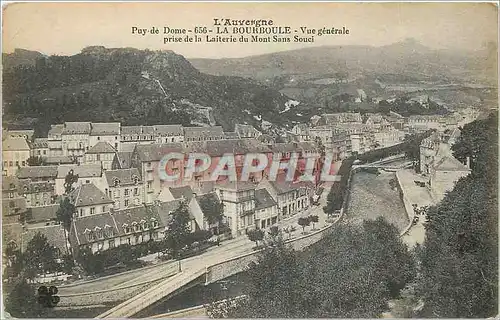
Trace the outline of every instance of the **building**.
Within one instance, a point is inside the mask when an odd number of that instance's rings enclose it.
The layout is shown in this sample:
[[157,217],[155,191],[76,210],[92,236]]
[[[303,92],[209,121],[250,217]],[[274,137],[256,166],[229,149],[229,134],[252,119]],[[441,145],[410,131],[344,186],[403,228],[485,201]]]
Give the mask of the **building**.
[[154,135],[155,131],[153,126],[144,126],[122,126],[121,129],[120,141],[121,141],[120,149],[117,151],[124,151],[127,146],[134,146],[137,144],[149,144],[154,143],[156,139]]
[[263,229],[273,225],[278,222],[279,218],[279,213],[277,208],[277,203],[272,197],[267,190],[263,188],[255,190],[255,226],[259,229]]
[[91,123],[91,129],[90,133],[88,146],[91,148],[100,142],[106,142],[116,150],[120,150],[120,144],[121,140],[120,138],[121,128],[121,124],[118,122],[114,122],[110,123]]
[[153,125],[154,131],[155,143],[164,143],[179,142],[183,142],[184,140],[183,127],[180,125]]
[[116,210],[120,210],[144,204],[144,191],[143,184],[141,177],[137,168],[128,169],[108,170],[104,172],[107,183],[107,188],[105,188],[105,193],[114,203],[113,208]]
[[40,157],[44,158],[48,156],[49,155],[48,140],[47,138],[35,138],[33,142],[29,145],[31,149],[30,156],[35,157]]
[[64,130],[64,124],[58,124],[54,125],[51,125],[51,128],[48,133],[48,137],[47,140],[49,152],[48,156],[51,157],[57,157],[65,155],[63,152],[62,141],[62,134]]
[[471,171],[469,167],[463,164],[450,154],[447,154],[440,159],[432,168],[430,173],[429,186],[431,194],[435,201],[440,201],[444,198],[445,194],[453,189],[456,183],[460,178],[465,177],[470,174]]
[[64,188],[65,178],[72,169],[74,175],[78,175],[78,180],[73,187],[76,188],[81,185],[88,184],[92,184],[96,186],[101,190],[104,191],[107,186],[106,180],[102,173],[102,169],[100,164],[85,164],[81,165],[61,165],[57,167],[57,177],[55,181],[55,190],[57,195],[61,195],[65,193],[65,186]]
[[28,180],[23,180],[19,186],[19,193],[26,199],[26,203],[27,207],[34,207],[45,206],[53,204],[56,202],[55,187],[53,183],[47,182],[32,182]]
[[278,220],[279,220],[298,213],[308,208],[310,203],[310,198],[312,195],[312,191],[313,185],[310,183],[285,181],[282,179],[278,179],[274,181],[263,180],[258,186],[259,189],[265,188],[277,203],[278,209]]
[[38,166],[34,167],[28,167],[22,168],[18,171],[16,176],[20,180],[27,180],[32,183],[41,182],[47,182],[55,184],[57,178],[58,172],[58,166]]
[[28,208],[24,219],[27,224],[29,228],[45,226],[54,225],[60,225],[60,223],[57,219],[57,212],[61,206],[58,204],[50,204],[48,205]]
[[112,169],[113,161],[115,157],[116,151],[108,142],[100,141],[90,148],[85,154],[84,163],[87,164],[102,164],[102,170],[108,170]]
[[28,159],[30,156],[30,148],[25,138],[21,137],[8,137],[2,141],[3,175],[6,176],[12,176],[16,174],[19,168],[28,167]]
[[74,217],[75,219],[83,217],[94,216],[92,215],[108,213],[112,207],[113,201],[109,197],[92,183],[87,183],[79,186],[69,194],[70,200],[75,207],[75,213]]
[[61,136],[62,138],[62,147],[63,155],[73,157],[77,159],[78,163],[82,163],[85,152],[89,150],[89,138],[91,130],[91,122],[65,122]]
[[262,133],[250,125],[240,124],[235,124],[235,131],[239,138],[258,138]]
[[[12,176],[7,176],[2,178],[2,217],[11,216],[15,216],[15,222],[19,221],[19,216],[26,211],[26,200],[19,192],[19,185],[20,181],[16,177]],[[5,224],[6,222],[5,220],[1,221]]]
[[33,141],[34,131],[33,129],[30,129],[26,130],[7,130],[6,135],[7,137],[18,138],[22,138],[29,142]]
[[437,154],[441,143],[441,138],[439,132],[433,132],[430,136],[422,140],[420,147],[420,173],[425,176],[430,174],[432,166],[436,159]]
[[188,127],[184,128],[184,141],[188,142],[191,141],[203,141],[220,140],[224,140],[224,134],[222,126],[215,126],[213,127]]

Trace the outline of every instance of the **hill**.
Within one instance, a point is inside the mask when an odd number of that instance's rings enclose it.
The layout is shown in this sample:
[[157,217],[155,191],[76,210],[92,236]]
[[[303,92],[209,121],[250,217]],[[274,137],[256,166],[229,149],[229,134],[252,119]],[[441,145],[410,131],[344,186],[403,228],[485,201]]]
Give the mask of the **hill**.
[[[121,121],[124,125],[181,123],[185,125],[214,122],[221,125],[227,130],[232,130],[234,123],[248,123],[259,128],[264,120],[280,126],[287,126],[291,123],[279,114],[289,100],[286,96],[253,80],[230,76],[215,76],[202,73],[196,69],[182,56],[170,51],[153,51],[128,48],[113,49],[102,47],[89,47],[72,56],[50,56],[36,55],[35,62],[22,64],[6,62],[3,74],[4,114],[4,125],[21,125],[31,121],[40,135],[46,133],[50,124],[65,121]],[[15,51],[15,55],[25,51]]]
[[[482,75],[485,70],[491,70],[491,63],[484,62],[487,57],[491,57],[492,51],[490,47],[472,52],[461,52],[449,50],[437,50],[426,47],[410,37],[404,41],[380,47],[354,45],[350,46],[329,46],[315,47],[233,59],[190,59],[191,63],[200,71],[216,75],[234,75],[262,80],[285,75],[306,75],[314,77],[329,74],[341,73],[345,72],[352,75],[360,73],[367,74],[397,74],[403,76],[407,75],[425,80],[432,78],[444,78],[464,80],[470,78],[478,78],[485,80]],[[496,76],[490,72],[488,76],[496,83]]]

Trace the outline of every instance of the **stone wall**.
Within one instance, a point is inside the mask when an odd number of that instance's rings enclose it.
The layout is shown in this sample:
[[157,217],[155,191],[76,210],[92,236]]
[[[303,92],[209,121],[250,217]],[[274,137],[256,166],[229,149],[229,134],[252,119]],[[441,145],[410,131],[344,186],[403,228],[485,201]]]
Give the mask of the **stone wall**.
[[409,222],[405,229],[400,233],[401,236],[407,233],[411,227],[412,227],[415,214],[414,211],[412,204],[407,195],[405,190],[402,186],[401,182],[400,181],[399,171],[397,171],[396,174],[397,185],[399,192],[400,190],[400,195],[404,204],[407,215]]

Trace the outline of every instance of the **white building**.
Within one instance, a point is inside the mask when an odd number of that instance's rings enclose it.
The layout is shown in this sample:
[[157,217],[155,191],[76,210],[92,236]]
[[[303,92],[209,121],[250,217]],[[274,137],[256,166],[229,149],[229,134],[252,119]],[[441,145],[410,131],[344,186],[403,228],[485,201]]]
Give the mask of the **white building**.
[[15,175],[18,169],[24,167],[28,166],[27,160],[30,156],[30,148],[25,138],[19,137],[8,137],[4,140],[2,140],[2,147],[3,169],[2,173],[5,175],[11,176]]

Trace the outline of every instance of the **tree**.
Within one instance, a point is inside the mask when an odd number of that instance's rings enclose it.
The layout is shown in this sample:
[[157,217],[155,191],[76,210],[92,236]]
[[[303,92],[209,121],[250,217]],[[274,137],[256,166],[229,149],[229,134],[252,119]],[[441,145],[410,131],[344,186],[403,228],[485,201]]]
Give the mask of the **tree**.
[[39,232],[28,242],[26,250],[23,256],[24,264],[24,269],[27,279],[34,279],[39,274],[44,274],[47,272],[52,272],[57,271],[58,266],[56,261],[57,257],[57,249],[48,243],[47,237]]
[[425,302],[424,313],[434,317],[460,318],[464,317],[477,318],[488,318],[498,314],[498,168],[498,148],[497,115],[493,114],[488,119],[475,121],[464,127],[457,142],[453,147],[455,156],[459,159],[471,158],[472,170],[470,175],[459,180],[451,192],[447,193],[442,201],[437,205],[427,209],[426,238],[419,255],[422,275],[419,279],[417,293]]
[[6,288],[5,305],[5,311],[15,318],[34,318],[43,317],[45,314],[44,309],[37,301],[35,287],[27,283],[26,279],[22,278],[18,278],[10,288]]
[[189,209],[185,201],[182,201],[179,206],[171,215],[171,219],[168,225],[168,233],[165,240],[166,242],[166,246],[171,250],[174,257],[177,257],[181,249],[188,244],[188,236],[191,232],[189,225],[191,220],[189,214]]
[[224,216],[224,204],[219,201],[214,195],[206,195],[201,198],[200,202],[200,206],[205,216],[205,218],[209,225],[217,224],[217,229],[216,234],[219,234],[220,230],[220,224],[222,223]]
[[302,233],[304,234],[305,232],[305,227],[310,225],[311,222],[310,219],[303,217],[302,217],[298,219],[298,224],[302,227],[303,231]]
[[65,178],[64,186],[65,190],[65,195],[67,195],[72,191],[74,190],[74,186],[73,185],[78,182],[78,180],[79,176],[74,174],[74,172],[72,168],[68,173]]
[[313,225],[313,231],[315,228],[315,223],[318,223],[319,221],[319,217],[316,215],[312,215],[308,217],[310,221]]
[[247,231],[247,236],[249,240],[255,242],[256,244],[257,247],[258,245],[258,241],[260,241],[264,239],[264,235],[265,235],[264,231],[260,229],[253,229]]
[[61,222],[64,228],[65,240],[66,244],[66,248],[68,252],[70,251],[68,245],[68,235],[70,231],[73,217],[73,215],[75,212],[75,206],[73,205],[68,197],[65,197],[60,203],[60,205],[56,213],[56,219]]

